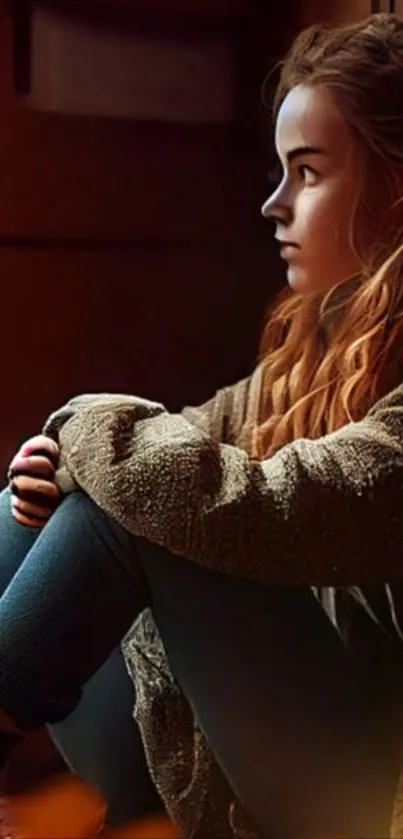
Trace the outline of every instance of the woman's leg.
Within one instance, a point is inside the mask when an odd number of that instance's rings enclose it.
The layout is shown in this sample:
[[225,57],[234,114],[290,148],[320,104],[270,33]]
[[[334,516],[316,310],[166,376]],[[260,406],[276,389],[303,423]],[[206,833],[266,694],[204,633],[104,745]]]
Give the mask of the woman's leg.
[[[108,805],[107,821],[111,824],[122,823],[161,809],[161,802],[149,775],[139,730],[132,713],[134,702],[134,687],[126,669],[120,647],[116,647],[105,663],[84,686],[81,699],[71,714],[63,721],[49,728],[51,736],[69,766],[87,782],[98,788]],[[10,493],[6,490],[0,493],[0,598],[28,553],[41,532],[37,529],[24,527],[18,524],[11,514]]]
[[396,691],[396,683],[385,687],[384,715],[379,715],[379,705],[372,709],[370,696],[363,691],[342,641],[310,591],[277,589],[273,590],[199,568],[139,539],[138,548],[152,592],[153,611],[173,672],[182,687],[223,770],[243,806],[260,827],[263,836],[310,836],[387,837],[398,775],[401,732],[387,705],[387,694]]
[[133,710],[135,697],[133,683],[128,674],[120,647],[116,647],[107,660],[84,687],[81,700],[75,709],[64,721],[48,727],[52,738],[72,770],[88,783],[98,789],[108,803],[107,822],[111,825],[118,825],[162,810],[163,806],[149,774],[139,729],[133,717]]
[[149,603],[148,587],[135,552],[135,538],[111,520],[83,493],[75,492],[65,498],[40,534],[0,599],[0,707],[23,729],[33,728],[45,722],[56,723],[63,719],[78,705],[84,684],[105,662],[137,616]]
[[363,738],[367,732],[366,705],[337,634],[309,591],[274,591],[199,569],[188,562],[130,536],[110,520],[86,497],[78,492],[65,501],[36,542],[0,602],[0,704],[22,727],[64,717],[79,699],[81,686],[99,668],[151,596],[140,565],[146,569],[152,593],[152,606],[173,669],[234,791],[264,836],[331,836],[368,837],[385,835],[385,825],[378,813],[373,782],[377,755],[363,752]]

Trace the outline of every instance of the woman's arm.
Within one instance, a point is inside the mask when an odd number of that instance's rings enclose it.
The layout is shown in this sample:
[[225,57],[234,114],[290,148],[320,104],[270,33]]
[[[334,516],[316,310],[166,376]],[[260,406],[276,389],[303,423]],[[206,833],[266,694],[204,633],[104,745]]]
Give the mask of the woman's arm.
[[[261,388],[261,368],[257,367],[252,375],[232,385],[218,390],[213,397],[201,405],[184,407],[181,414],[190,424],[201,431],[214,441],[238,446],[249,453],[251,449],[252,433],[258,418]],[[136,422],[144,418],[151,419],[166,411],[163,405],[130,395],[102,393],[100,394],[85,394],[73,398],[49,417],[44,427],[44,433],[57,441],[60,431],[66,423],[74,418],[78,421],[82,411],[87,409],[94,410],[108,406],[112,409],[136,408]],[[69,472],[62,464],[57,473],[57,483],[62,493],[69,493],[78,487]]]
[[[180,413],[191,425],[203,432],[216,442],[235,444],[248,449],[252,430],[258,418],[261,388],[261,367],[257,367],[252,375],[232,385],[219,389],[209,400],[198,406],[185,406]],[[55,437],[66,422],[85,409],[108,405],[111,407],[124,405],[136,407],[137,418],[155,416],[165,411],[163,405],[130,395],[102,393],[81,395],[72,399],[50,416],[45,425],[45,432]]]
[[76,481],[98,504],[130,530],[204,566],[230,574],[253,578],[269,585],[364,585],[400,579],[403,573],[403,387],[378,403],[361,423],[352,424],[317,441],[301,440],[289,445],[265,462],[251,461],[242,449],[217,443],[181,416],[163,412],[149,420],[133,405],[86,407],[60,430],[60,439],[65,466]]

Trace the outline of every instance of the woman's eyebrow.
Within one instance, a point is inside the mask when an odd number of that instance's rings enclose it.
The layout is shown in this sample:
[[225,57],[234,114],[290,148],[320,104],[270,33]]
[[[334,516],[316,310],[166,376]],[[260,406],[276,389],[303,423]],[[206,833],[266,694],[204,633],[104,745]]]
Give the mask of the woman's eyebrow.
[[291,150],[287,154],[287,160],[288,164],[291,164],[295,158],[314,154],[327,154],[324,150],[318,147],[310,146],[302,146]]

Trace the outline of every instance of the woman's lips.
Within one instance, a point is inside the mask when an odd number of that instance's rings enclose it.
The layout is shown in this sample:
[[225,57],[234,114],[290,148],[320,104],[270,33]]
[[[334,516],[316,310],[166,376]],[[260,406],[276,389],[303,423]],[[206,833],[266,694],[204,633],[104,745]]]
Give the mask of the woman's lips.
[[281,247],[280,252],[280,257],[285,260],[287,261],[293,258],[295,255],[298,249],[296,245],[290,244],[285,244]]

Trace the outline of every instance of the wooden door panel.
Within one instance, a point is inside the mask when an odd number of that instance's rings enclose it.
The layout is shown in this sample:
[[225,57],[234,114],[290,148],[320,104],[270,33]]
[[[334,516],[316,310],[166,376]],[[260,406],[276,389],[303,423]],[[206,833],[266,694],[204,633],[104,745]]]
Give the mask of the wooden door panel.
[[175,409],[185,402],[197,403],[210,396],[216,388],[246,374],[254,362],[260,328],[266,303],[278,286],[283,274],[268,234],[268,243],[253,249],[245,242],[237,251],[222,247],[213,252],[196,248],[135,248],[127,250],[38,251],[0,248],[0,270],[2,293],[0,312],[0,403],[2,407],[0,430],[0,472],[21,438],[39,430],[46,415],[73,395],[85,391],[133,392],[163,401]]
[[107,237],[185,241],[221,241],[229,230],[232,237],[248,220],[245,204],[236,197],[244,190],[245,174],[229,150],[230,136],[222,140],[209,131],[200,129],[148,129],[102,121],[17,112],[3,122],[0,132],[0,236],[15,235],[51,238],[76,237],[88,238]]

